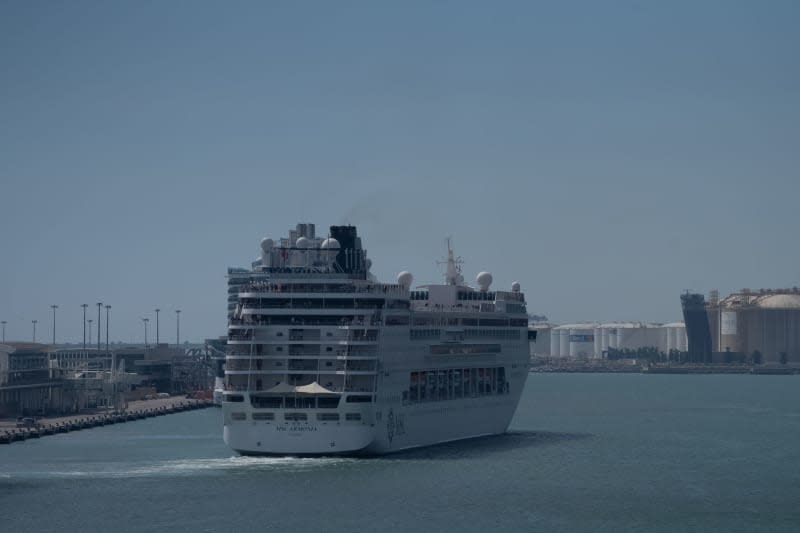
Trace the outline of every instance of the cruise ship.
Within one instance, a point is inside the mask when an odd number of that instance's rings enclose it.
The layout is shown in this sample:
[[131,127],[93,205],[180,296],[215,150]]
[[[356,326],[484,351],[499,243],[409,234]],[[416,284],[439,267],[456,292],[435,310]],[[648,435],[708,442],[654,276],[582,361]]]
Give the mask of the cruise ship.
[[249,269],[229,269],[229,321],[222,401],[225,443],[242,455],[376,455],[474,437],[505,433],[513,416],[528,375],[528,323],[525,299],[517,281],[507,291],[491,290],[492,276],[487,272],[478,273],[475,288],[465,284],[460,263],[448,240],[445,283],[414,286],[411,272],[399,272],[396,283],[381,283],[370,272],[371,263],[354,226],[331,226],[326,237],[316,237],[314,224],[298,224],[285,238],[261,240],[261,255]]

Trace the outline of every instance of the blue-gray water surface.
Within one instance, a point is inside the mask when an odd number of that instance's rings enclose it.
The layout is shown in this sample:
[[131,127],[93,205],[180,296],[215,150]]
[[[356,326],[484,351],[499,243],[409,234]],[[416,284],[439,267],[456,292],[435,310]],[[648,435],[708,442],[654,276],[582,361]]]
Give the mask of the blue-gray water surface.
[[508,435],[450,444],[379,458],[248,458],[235,456],[222,442],[220,410],[207,409],[44,438],[0,447],[0,518],[3,531],[116,532],[161,531],[460,531],[799,531],[800,519],[800,379],[792,376],[531,374]]

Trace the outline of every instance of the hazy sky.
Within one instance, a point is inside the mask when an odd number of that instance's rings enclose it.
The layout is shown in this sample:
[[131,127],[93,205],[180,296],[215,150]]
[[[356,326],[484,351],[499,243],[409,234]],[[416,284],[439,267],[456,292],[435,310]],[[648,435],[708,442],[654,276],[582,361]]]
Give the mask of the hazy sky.
[[182,339],[196,340],[225,333],[227,266],[246,266],[257,256],[262,236],[282,236],[299,221],[315,222],[320,230],[345,221],[357,225],[380,280],[393,280],[399,270],[409,269],[419,283],[438,281],[445,237],[451,235],[469,281],[482,269],[493,272],[497,289],[519,279],[533,312],[546,314],[552,321],[615,320],[671,321],[680,319],[679,292],[800,285],[800,172],[800,2],[637,2],[245,2],[163,1],[34,2],[0,1],[0,319],[8,320],[7,339],[31,339],[31,319],[39,319],[38,339],[50,339],[50,304],[58,304],[58,340],[81,340],[81,302],[112,304],[111,340],[142,340],[141,318],[162,307],[162,336],[175,342],[174,308],[182,308]]

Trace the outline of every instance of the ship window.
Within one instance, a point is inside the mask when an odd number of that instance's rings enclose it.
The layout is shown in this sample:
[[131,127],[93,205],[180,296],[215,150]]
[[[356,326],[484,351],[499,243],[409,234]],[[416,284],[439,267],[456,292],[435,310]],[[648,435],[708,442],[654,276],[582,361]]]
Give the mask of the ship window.
[[283,332],[278,332],[277,331],[276,336],[280,337],[283,336]]
[[338,413],[317,413],[317,420],[322,421],[339,421],[340,417]]
[[332,347],[326,347],[326,351],[329,352],[333,351],[332,350]]
[[349,421],[357,421],[361,420],[361,414],[359,413],[346,413],[346,415],[345,419]]
[[323,409],[323,408],[328,409],[328,408],[333,409],[337,408],[339,404],[339,397],[318,397],[318,408]]
[[372,395],[349,395],[346,400],[347,403],[368,403],[372,401]]
[[241,395],[225,395],[225,401],[230,402],[243,402],[245,398]]
[[282,397],[265,397],[251,396],[251,404],[256,408],[282,408]]
[[255,420],[274,420],[275,416],[274,413],[269,412],[267,413],[253,413],[252,415],[252,419]]
[[408,325],[409,323],[409,316],[387,316],[385,322],[387,326]]
[[332,332],[328,332],[327,331],[326,336],[331,337],[333,336]]
[[280,352],[284,350],[283,349],[282,347],[276,347],[276,351]]
[[285,413],[284,416],[284,420],[289,421],[303,421],[307,420],[307,414],[305,413]]
[[231,418],[234,420],[241,421],[246,420],[246,413],[242,412],[235,412],[231,413]]

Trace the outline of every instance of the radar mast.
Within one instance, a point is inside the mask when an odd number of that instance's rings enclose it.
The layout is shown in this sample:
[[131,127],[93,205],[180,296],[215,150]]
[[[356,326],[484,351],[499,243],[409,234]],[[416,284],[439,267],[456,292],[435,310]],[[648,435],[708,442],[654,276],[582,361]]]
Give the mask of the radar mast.
[[463,261],[461,257],[455,257],[452,247],[452,238],[447,236],[446,240],[448,256],[445,262],[441,262],[438,264],[446,264],[445,281],[447,285],[463,285],[464,279],[462,273],[462,267]]

